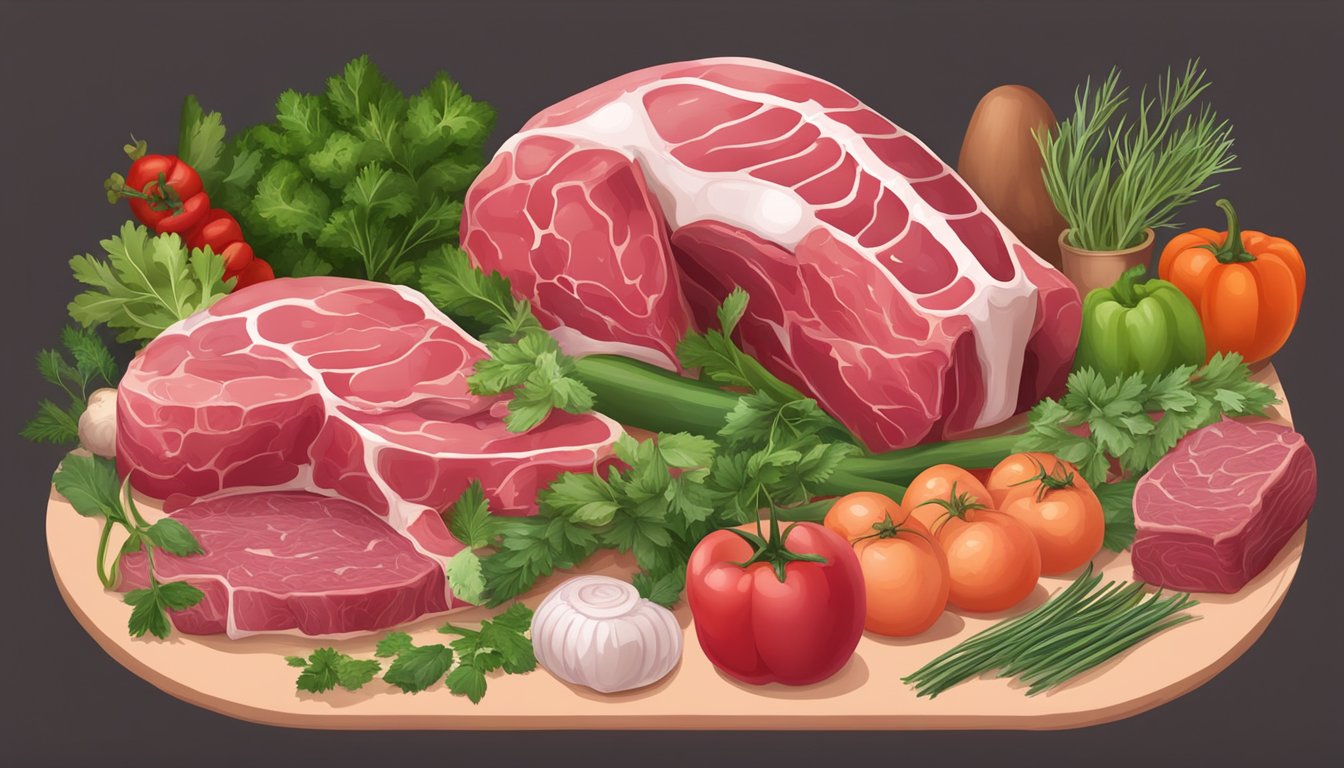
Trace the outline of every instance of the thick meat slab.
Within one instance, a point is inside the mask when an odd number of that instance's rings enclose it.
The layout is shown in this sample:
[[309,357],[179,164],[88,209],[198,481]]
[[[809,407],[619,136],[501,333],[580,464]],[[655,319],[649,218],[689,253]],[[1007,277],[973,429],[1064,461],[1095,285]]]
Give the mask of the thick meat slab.
[[118,466],[137,490],[156,498],[278,491],[302,491],[345,498],[362,507],[411,543],[415,550],[443,565],[463,547],[448,532],[439,513],[474,479],[479,479],[493,508],[505,514],[533,514],[537,491],[561,472],[589,470],[621,433],[619,425],[600,415],[553,414],[540,427],[525,434],[508,433],[502,421],[507,399],[472,395],[465,381],[486,350],[417,292],[409,288],[340,278],[313,277],[270,281],[229,296],[165,331],[132,362],[119,387],[117,445]]
[[1138,483],[1133,503],[1137,533],[1131,553],[1135,577],[1154,585],[1188,591],[1235,593],[1264,569],[1305,520],[1315,500],[1317,475],[1314,455],[1300,434],[1287,427],[1264,421],[1239,422],[1227,419],[1189,434]]
[[1019,242],[928,147],[832,84],[765,61],[731,58],[668,64],[615,78],[542,111],[506,142],[467,194],[462,240],[476,263],[509,276],[571,353],[616,352],[675,369],[675,344],[692,322],[710,323],[715,305],[736,285],[749,290],[753,300],[738,330],[742,344],[776,374],[816,398],[874,449],[890,449],[999,422],[1061,387],[1071,362],[1080,322],[1079,296],[1071,284]]
[[[184,580],[205,592],[202,602],[182,612],[169,612],[176,629],[189,634],[225,633],[234,638],[255,633],[293,631],[314,635],[376,630],[406,622],[425,614],[447,610],[442,570],[435,560],[418,552],[411,542],[361,506],[345,500],[296,492],[270,492],[224,496],[188,504],[171,515],[192,531],[205,553],[180,558],[158,552],[154,555],[155,572],[160,581]],[[144,555],[135,551],[123,560],[123,590],[147,586]]]

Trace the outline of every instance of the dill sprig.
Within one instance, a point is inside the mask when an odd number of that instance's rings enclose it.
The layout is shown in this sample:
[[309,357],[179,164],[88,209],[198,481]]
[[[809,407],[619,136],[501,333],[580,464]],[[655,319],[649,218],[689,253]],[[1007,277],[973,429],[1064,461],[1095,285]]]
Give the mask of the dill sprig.
[[1058,125],[1058,130],[1033,133],[1044,160],[1043,179],[1055,206],[1069,225],[1068,243],[1079,249],[1099,251],[1125,250],[1142,243],[1145,230],[1175,227],[1174,215],[1201,193],[1216,187],[1209,178],[1233,170],[1232,127],[1227,120],[1220,120],[1207,103],[1194,108],[1195,100],[1210,86],[1197,60],[1191,60],[1179,79],[1169,70],[1159,79],[1155,95],[1150,96],[1146,85],[1140,93],[1137,116],[1120,113],[1127,102],[1128,88],[1119,86],[1120,70],[1114,69],[1094,91],[1090,77],[1074,94],[1075,114]]
[[969,638],[902,680],[915,687],[917,695],[932,698],[963,681],[997,669],[999,678],[1013,677],[1028,685],[1026,694],[1032,696],[1062,684],[1083,672],[1101,664],[1160,631],[1196,618],[1182,611],[1197,604],[1187,593],[1175,593],[1164,597],[1161,591],[1145,596],[1142,583],[1108,582],[1101,587],[1102,574],[1093,575],[1090,567],[1067,588],[1045,604],[1017,618],[1002,622]]

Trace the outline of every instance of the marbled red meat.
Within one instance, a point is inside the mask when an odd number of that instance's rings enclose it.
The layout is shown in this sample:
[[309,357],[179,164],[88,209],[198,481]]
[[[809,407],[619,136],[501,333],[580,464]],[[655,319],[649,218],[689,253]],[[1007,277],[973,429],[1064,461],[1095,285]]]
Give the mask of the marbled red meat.
[[[267,492],[223,496],[191,503],[173,511],[172,517],[190,528],[205,553],[181,558],[158,552],[153,560],[159,581],[185,580],[204,591],[204,600],[189,609],[170,614],[177,630],[190,634],[226,633],[233,638],[255,633],[293,631],[314,635],[374,630],[410,621],[424,614],[448,610],[441,566],[363,507],[350,501],[298,492]],[[138,550],[122,559],[123,589],[147,587],[145,558]]]
[[[486,350],[417,292],[405,287],[338,278],[315,277],[269,281],[229,296],[162,333],[131,364],[118,389],[117,462],[136,490],[160,499],[177,493],[196,498],[245,493],[265,504],[264,492],[301,491],[339,498],[369,510],[368,514],[433,562],[444,604],[451,603],[442,570],[463,545],[450,535],[439,513],[472,481],[479,478],[493,509],[503,514],[533,514],[538,490],[564,471],[586,471],[607,454],[621,427],[602,415],[554,413],[540,426],[524,434],[508,432],[502,421],[508,399],[472,395],[465,381]],[[347,590],[350,585],[333,583],[332,590]]]
[[929,148],[842,90],[814,77],[754,59],[709,59],[654,67],[618,77],[543,110],[506,143],[468,192],[462,227],[464,245],[478,264],[508,276],[570,353],[617,352],[676,370],[675,345],[690,326],[713,323],[713,310],[731,288],[741,285],[753,296],[738,339],[773,372],[816,399],[874,449],[891,449],[996,423],[1061,388],[1071,363],[1080,321],[1080,299],[1071,284],[1019,242]]
[[1317,472],[1314,457],[1302,436],[1288,427],[1265,421],[1240,422],[1226,419],[1187,435],[1138,482],[1134,498],[1134,514],[1137,533],[1131,552],[1135,577],[1150,584],[1187,591],[1235,593],[1264,569],[1305,520],[1315,500]]

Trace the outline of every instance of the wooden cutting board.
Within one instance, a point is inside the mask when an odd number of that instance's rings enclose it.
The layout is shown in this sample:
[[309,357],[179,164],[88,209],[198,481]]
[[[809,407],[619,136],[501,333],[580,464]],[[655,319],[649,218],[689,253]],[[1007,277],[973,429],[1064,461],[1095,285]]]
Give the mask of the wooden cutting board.
[[[1228,666],[1262,634],[1284,598],[1302,555],[1306,526],[1299,530],[1265,571],[1235,595],[1198,595],[1197,620],[1168,630],[1056,690],[1029,699],[1018,684],[998,679],[971,680],[931,700],[917,698],[899,678],[1003,616],[945,614],[933,628],[919,637],[901,640],[865,635],[848,665],[827,682],[805,687],[743,685],[718,673],[700,651],[685,603],[676,612],[685,633],[685,653],[679,666],[663,681],[638,691],[607,695],[563,683],[540,669],[528,675],[492,677],[485,699],[478,706],[439,687],[413,696],[376,680],[355,693],[339,689],[319,695],[295,692],[296,671],[283,660],[328,643],[346,652],[370,658],[379,634],[335,640],[287,636],[258,636],[240,640],[174,634],[166,640],[130,638],[126,626],[129,610],[118,594],[104,591],[93,571],[99,524],[76,514],[53,489],[48,505],[47,536],[50,560],[60,591],[78,621],[110,656],[146,681],[187,702],[243,720],[284,726],[333,729],[899,729],[1067,728],[1112,721],[1150,709],[1196,688]],[[1128,554],[1101,553],[1094,564],[1110,578],[1129,580],[1132,575]],[[631,571],[630,561],[601,553],[580,570],[622,576]],[[1073,579],[1044,578],[1032,596],[1008,616],[1042,603]],[[422,642],[440,642],[435,629],[444,619],[430,617],[403,628]],[[453,614],[453,623],[466,624],[489,617],[491,610],[474,609]],[[549,587],[572,574],[558,574],[524,598],[534,608]],[[1256,377],[1283,393],[1273,368],[1265,368]],[[1277,420],[1292,423],[1286,401],[1274,413]]]

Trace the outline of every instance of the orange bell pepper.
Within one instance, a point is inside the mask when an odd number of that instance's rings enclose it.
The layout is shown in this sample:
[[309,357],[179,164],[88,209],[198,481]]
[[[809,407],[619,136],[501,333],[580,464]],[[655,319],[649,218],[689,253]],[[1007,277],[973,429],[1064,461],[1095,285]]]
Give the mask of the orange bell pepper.
[[1298,316],[1305,285],[1305,269],[1301,255],[1289,241],[1256,231],[1242,231],[1236,214],[1230,202],[1222,198],[1215,204],[1227,214],[1228,230],[1220,233],[1203,227],[1174,237],[1165,247],[1159,261],[1159,277],[1176,285],[1192,302],[1201,315],[1206,343],[1206,359],[1218,352],[1238,352],[1249,364],[1266,359],[1278,351],[1289,337]]

